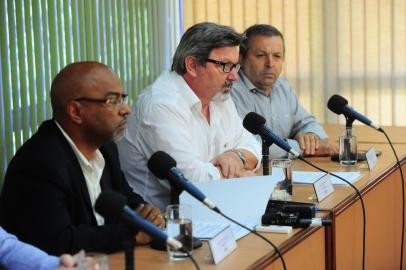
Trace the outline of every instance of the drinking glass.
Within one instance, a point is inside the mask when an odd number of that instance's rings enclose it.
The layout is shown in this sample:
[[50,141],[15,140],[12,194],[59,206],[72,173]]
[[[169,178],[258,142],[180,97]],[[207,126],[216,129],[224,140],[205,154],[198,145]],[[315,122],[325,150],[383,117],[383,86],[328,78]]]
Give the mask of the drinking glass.
[[[192,213],[190,205],[180,204],[174,204],[172,205],[168,205],[166,210],[167,224],[166,222],[168,236],[174,238],[182,243],[184,249],[191,253],[192,249],[192,243],[193,239],[192,226]],[[167,249],[170,260],[180,260],[189,257],[187,253],[181,250],[174,250],[171,246],[167,245]]]
[[340,164],[345,166],[349,165],[353,165],[356,164],[357,160],[357,139],[355,135],[355,129],[353,128],[344,128],[340,130],[339,143],[339,156]]
[[276,200],[282,200],[287,201],[292,200],[293,191],[292,178],[292,160],[288,159],[289,158],[286,158],[282,159],[275,159],[271,160],[271,165],[273,173],[277,167],[278,168],[282,170],[283,174],[282,173],[282,178],[276,185],[274,189],[272,194],[271,199]]

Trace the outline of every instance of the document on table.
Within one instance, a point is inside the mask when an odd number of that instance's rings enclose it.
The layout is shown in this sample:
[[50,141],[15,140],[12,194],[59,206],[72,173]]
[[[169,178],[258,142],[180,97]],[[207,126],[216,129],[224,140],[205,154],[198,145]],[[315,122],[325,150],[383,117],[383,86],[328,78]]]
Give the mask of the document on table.
[[[322,172],[318,172],[298,171],[293,171],[293,183],[298,184],[312,184],[322,177],[326,173]],[[343,178],[348,181],[352,184],[359,180],[362,176],[360,172],[359,171],[356,171],[352,172],[331,172]],[[335,176],[331,175],[331,180],[333,185],[349,185],[343,181]]]
[[[257,225],[261,223],[261,218],[265,211],[270,196],[279,178],[272,175],[268,176],[261,176],[247,177],[235,179],[217,180],[202,182],[194,182],[193,184],[205,194],[209,200],[213,202],[224,214],[248,227],[252,229]],[[180,203],[184,204],[188,204],[192,206],[192,211],[193,233],[195,237],[206,239],[210,239],[227,226],[230,225],[235,239],[237,240],[250,232],[245,229],[241,228],[210,209],[185,192],[181,192]]]

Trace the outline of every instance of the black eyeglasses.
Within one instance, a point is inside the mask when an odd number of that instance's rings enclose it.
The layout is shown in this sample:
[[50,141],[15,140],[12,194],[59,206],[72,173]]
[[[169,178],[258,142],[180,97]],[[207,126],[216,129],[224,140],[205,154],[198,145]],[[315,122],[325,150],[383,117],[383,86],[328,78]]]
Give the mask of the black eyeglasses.
[[239,63],[235,64],[231,62],[226,62],[218,61],[213,59],[207,58],[206,61],[207,62],[213,63],[219,65],[221,65],[223,68],[223,72],[228,73],[229,73],[234,69],[238,72],[241,66]]
[[128,96],[127,94],[112,93],[108,93],[105,98],[101,99],[93,98],[79,98],[74,100],[78,102],[84,101],[86,102],[103,103],[107,105],[109,105],[110,104],[115,106],[121,104],[127,104]]

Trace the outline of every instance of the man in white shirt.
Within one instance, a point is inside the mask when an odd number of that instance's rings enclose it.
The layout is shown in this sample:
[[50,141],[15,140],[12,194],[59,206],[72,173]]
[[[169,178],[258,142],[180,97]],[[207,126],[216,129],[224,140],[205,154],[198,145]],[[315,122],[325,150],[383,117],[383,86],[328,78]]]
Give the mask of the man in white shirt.
[[128,119],[129,124],[123,139],[118,144],[122,168],[130,185],[148,201],[164,209],[170,200],[170,191],[168,181],[162,181],[153,176],[147,167],[147,162],[151,155],[157,151],[165,151],[177,161],[177,166],[187,178],[193,181],[203,181],[215,179],[240,177],[252,173],[261,160],[260,146],[253,136],[243,128],[242,122],[229,95],[233,82],[238,78],[239,60],[239,46],[242,36],[229,27],[210,23],[200,23],[189,28],[183,36],[173,58],[172,71],[161,74],[159,78],[139,96],[132,115]]

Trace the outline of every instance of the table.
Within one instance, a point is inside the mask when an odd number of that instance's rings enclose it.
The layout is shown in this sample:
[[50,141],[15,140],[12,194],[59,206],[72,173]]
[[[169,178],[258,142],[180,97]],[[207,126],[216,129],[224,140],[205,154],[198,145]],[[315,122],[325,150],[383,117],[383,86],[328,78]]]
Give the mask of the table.
[[[379,159],[377,167],[370,173],[365,162],[361,162],[351,167],[343,167],[325,157],[309,158],[308,160],[329,171],[342,171],[359,170],[364,176],[354,184],[362,193],[365,204],[367,221],[366,236],[366,269],[399,269],[400,238],[401,232],[401,191],[400,174],[396,166],[394,157],[389,147],[382,138],[370,130],[360,128],[360,148],[368,149],[371,145],[382,151],[382,155]],[[300,229],[295,229],[291,235],[266,233],[262,234],[274,242],[282,252],[289,269],[361,269],[362,217],[359,199],[351,188],[346,186],[338,186],[333,193],[319,204],[319,208],[323,211],[319,214],[325,217],[329,216],[333,222],[332,227],[323,227]],[[239,248],[217,265],[214,265],[210,259],[210,253],[207,243],[193,253],[202,269],[282,269],[281,263],[272,248],[265,242],[251,233],[237,242]],[[138,247],[135,252],[136,262],[136,269],[195,269],[190,261],[172,262],[168,260],[166,252],[155,251],[147,247]],[[393,128],[387,133],[395,137],[395,147],[401,160],[404,172],[406,173],[406,139],[396,134],[406,134],[406,128]],[[314,192],[310,185],[294,185],[294,201],[309,202]],[[124,256],[121,252],[109,257],[110,269],[124,269]],[[294,169],[305,170],[315,170],[297,159],[294,163]],[[404,268],[406,268],[406,252],[404,258]]]

